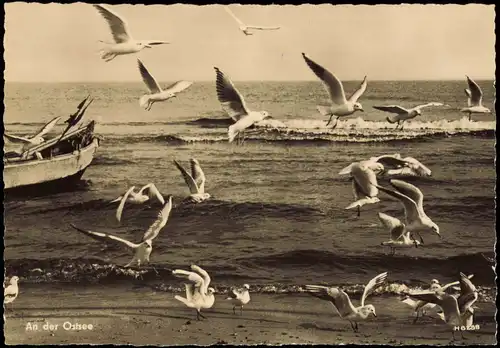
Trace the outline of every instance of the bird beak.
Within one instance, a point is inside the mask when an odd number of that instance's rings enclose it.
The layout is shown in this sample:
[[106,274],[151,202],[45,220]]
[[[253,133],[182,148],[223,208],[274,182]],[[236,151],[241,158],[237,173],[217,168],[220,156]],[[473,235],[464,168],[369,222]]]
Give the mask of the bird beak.
[[151,48],[153,47],[149,45],[145,45],[145,48]]
[[364,112],[364,109],[362,108],[358,110],[362,111],[360,112]]
[[377,317],[376,313],[373,313],[373,316],[376,317]]

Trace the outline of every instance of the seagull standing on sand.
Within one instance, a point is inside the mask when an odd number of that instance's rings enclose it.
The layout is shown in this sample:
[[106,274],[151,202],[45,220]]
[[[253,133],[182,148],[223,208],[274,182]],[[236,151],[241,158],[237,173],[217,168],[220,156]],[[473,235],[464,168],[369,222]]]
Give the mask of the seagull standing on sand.
[[337,116],[335,124],[332,129],[334,129],[337,125],[338,119],[343,116],[348,116],[359,110],[360,111],[364,112],[362,105],[357,101],[365,91],[367,87],[367,77],[365,76],[360,86],[352,95],[348,100],[346,98],[342,82],[333,74],[323,67],[308,58],[305,53],[302,53],[303,58],[309,67],[322,82],[326,90],[329,94],[332,104],[331,106],[317,106],[318,111],[324,116],[328,116],[330,117],[327,123],[327,127],[331,123],[333,116]]
[[397,123],[396,130],[400,125],[403,130],[403,125],[406,120],[414,118],[421,115],[421,109],[432,106],[444,106],[445,104],[437,102],[430,102],[430,103],[419,105],[409,109],[397,105],[379,106],[374,106],[372,107],[378,110],[392,113],[394,114],[389,116],[385,119],[390,123]]
[[165,200],[159,191],[153,183],[149,183],[141,188],[138,192],[134,192],[135,186],[130,187],[127,192],[123,195],[110,202],[111,203],[120,202],[116,212],[116,219],[120,222],[124,206],[126,202],[134,204],[142,204],[155,198],[163,205],[165,204]]
[[177,294],[174,298],[183,303],[188,307],[196,309],[197,315],[197,320],[200,320],[200,317],[206,319],[201,313],[201,309],[208,309],[212,307],[215,301],[215,295],[214,297],[215,290],[209,286],[211,279],[207,272],[200,267],[195,265],[191,265],[191,269],[193,272],[182,270],[176,270],[172,271],[172,274],[177,277],[189,280],[191,283],[185,283],[186,293],[185,299]]
[[471,113],[491,113],[491,110],[483,106],[482,103],[483,93],[479,85],[468,76],[466,76],[469,88],[464,90],[468,98],[468,107],[460,110],[462,112],[468,112],[469,122],[471,119]]
[[238,141],[240,141],[240,133],[242,133],[244,139],[244,131],[256,123],[261,121],[270,116],[267,111],[250,111],[247,107],[243,98],[231,81],[221,70],[214,66],[216,73],[216,90],[219,102],[220,102],[223,110],[236,122],[228,128],[228,136],[229,142],[232,142],[237,135],[238,137]]
[[190,162],[191,166],[191,174],[186,171],[175,159],[174,163],[181,173],[185,181],[189,188],[191,194],[187,199],[195,203],[199,203],[206,200],[212,196],[210,194],[205,192],[205,183],[206,179],[203,171],[199,163],[195,158],[191,158]]
[[384,272],[373,278],[365,287],[361,300],[361,305],[358,307],[354,307],[347,293],[340,289],[335,287],[329,287],[317,285],[306,285],[305,288],[311,295],[330,302],[339,313],[340,317],[349,321],[354,332],[358,332],[358,325],[357,321],[367,319],[370,314],[376,317],[375,307],[371,304],[365,305],[365,300],[373,291],[375,289],[384,283],[387,277],[387,272]]
[[378,185],[375,186],[382,191],[398,199],[403,206],[405,211],[406,225],[406,229],[411,232],[416,232],[420,239],[423,240],[419,232],[422,231],[431,231],[441,237],[438,226],[425,214],[423,207],[423,193],[415,186],[401,180],[393,179],[389,182],[396,190],[388,189]]
[[248,304],[250,300],[250,295],[249,291],[250,287],[248,284],[244,284],[242,289],[238,289],[232,288],[229,292],[226,300],[229,300],[233,305],[233,312],[235,315],[235,308],[236,306],[240,306],[240,313],[242,314],[243,305]]
[[[441,290],[435,291],[428,291],[416,293],[407,293],[406,295],[415,299],[439,305],[443,310],[440,316],[449,326],[454,327],[468,326],[472,325],[474,310],[472,305],[478,300],[478,292],[476,288],[465,274],[460,273],[460,294],[458,298]],[[452,330],[453,338],[455,340],[455,329]],[[464,338],[462,330],[460,330],[463,339]]]
[[23,137],[11,135],[4,133],[4,136],[10,141],[17,144],[24,144],[23,151],[26,147],[30,147],[38,145],[44,142],[45,140],[43,137],[52,130],[55,125],[62,117],[55,117],[50,121],[43,126],[34,136],[28,137]]
[[230,10],[228,6],[224,6],[224,8],[229,15],[238,23],[239,27],[240,30],[246,35],[252,35],[254,34],[250,31],[253,30],[277,30],[281,28],[278,26],[271,27],[259,26],[250,26],[246,25]]
[[167,203],[163,207],[159,213],[157,219],[153,222],[145,233],[140,243],[134,243],[119,237],[110,234],[82,229],[70,223],[71,227],[84,234],[99,241],[106,243],[114,243],[122,246],[124,245],[133,250],[135,253],[131,261],[123,267],[130,267],[134,265],[141,267],[142,265],[149,264],[150,260],[150,255],[152,251],[152,242],[158,235],[162,228],[166,225],[172,208],[172,196],[170,196]]
[[168,100],[177,96],[176,94],[183,91],[192,85],[193,82],[180,80],[167,87],[165,90],[163,90],[153,76],[149,72],[140,59],[137,59],[138,63],[138,67],[144,82],[150,91],[152,93],[143,96],[140,98],[139,103],[141,107],[145,108],[145,110],[149,111],[154,103]]
[[386,242],[382,242],[381,245],[385,246],[389,246],[391,250],[391,255],[395,255],[395,248],[403,248],[414,247],[418,248],[419,245],[423,244],[423,240],[419,241],[415,239],[411,235],[410,231],[408,231],[403,223],[398,219],[390,216],[384,213],[379,212],[378,215],[379,219],[382,223],[385,228],[388,229],[391,235],[390,240]]
[[350,175],[351,174],[352,185],[355,201],[346,207],[345,209],[357,208],[357,216],[360,217],[360,209],[363,205],[376,203],[380,201],[378,197],[377,180],[376,175],[374,170],[380,170],[377,165],[383,169],[382,165],[378,163],[371,167],[366,166],[360,162],[352,164]]
[[[145,48],[152,48],[153,45],[169,44],[170,42],[154,40],[134,40],[129,32],[128,25],[124,19],[109,9],[101,5],[94,4],[93,5],[107,22],[113,35],[114,43],[107,43],[109,46],[101,50],[101,58],[108,62],[115,58],[118,55],[122,55],[136,53]],[[101,42],[105,43],[107,42],[101,41]]]
[[9,285],[5,288],[4,289],[4,304],[11,303],[16,299],[19,293],[19,289],[18,284],[19,278],[16,276],[12,276],[9,282]]

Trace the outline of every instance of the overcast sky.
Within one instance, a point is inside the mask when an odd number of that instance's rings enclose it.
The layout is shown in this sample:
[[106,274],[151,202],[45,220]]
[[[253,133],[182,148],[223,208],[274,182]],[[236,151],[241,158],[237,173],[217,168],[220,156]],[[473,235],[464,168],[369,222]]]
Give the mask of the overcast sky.
[[108,5],[127,20],[131,33],[135,39],[156,39],[169,41],[173,44],[147,49],[137,55],[119,56],[107,64],[99,58],[99,40],[111,40],[111,34],[106,22],[90,4],[44,4],[16,2],[5,4],[5,81],[61,82],[66,81],[141,81],[135,58],[140,57],[158,81],[171,81],[183,79],[198,81],[214,79],[213,65],[230,74],[232,80],[316,80],[302,58],[302,51],[344,80],[361,80],[365,74],[370,80],[463,79],[465,74],[477,79],[494,79],[495,63],[494,5],[387,5],[367,6],[338,5],[265,6],[229,5],[233,12],[247,25],[282,26],[278,31],[257,32],[252,36],[245,36],[239,31],[236,23],[220,5],[201,6],[185,5]]

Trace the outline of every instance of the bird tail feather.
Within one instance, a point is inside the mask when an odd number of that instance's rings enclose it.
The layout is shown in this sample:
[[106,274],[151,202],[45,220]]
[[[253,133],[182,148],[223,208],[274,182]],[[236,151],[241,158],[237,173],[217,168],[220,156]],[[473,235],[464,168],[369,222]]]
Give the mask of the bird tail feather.
[[234,125],[230,125],[228,129],[228,134],[229,142],[232,142],[236,136],[239,132],[235,129]]
[[149,100],[149,96],[147,95],[145,95],[141,97],[139,101],[139,105],[143,108],[147,108]]
[[330,107],[326,106],[318,105],[317,108],[321,115],[326,116],[331,116],[332,114]]
[[367,204],[371,204],[375,203],[380,202],[380,199],[377,197],[367,197],[360,199],[352,203],[345,208],[347,210],[355,208],[359,206],[360,207]]
[[398,121],[395,117],[398,115],[389,115],[391,116],[387,116],[386,119],[388,122],[393,124],[394,123],[398,122]]
[[182,297],[178,295],[177,294],[174,298],[179,301],[187,305],[189,304],[187,303],[189,303],[187,299]]

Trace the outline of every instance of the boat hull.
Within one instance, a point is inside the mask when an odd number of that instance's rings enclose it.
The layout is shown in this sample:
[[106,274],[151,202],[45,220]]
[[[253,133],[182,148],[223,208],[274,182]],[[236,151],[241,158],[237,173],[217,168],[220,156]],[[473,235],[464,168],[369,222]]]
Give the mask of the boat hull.
[[86,147],[68,154],[54,157],[49,159],[34,160],[10,164],[7,162],[4,167],[4,195],[15,195],[24,194],[31,195],[44,193],[48,190],[67,190],[74,186],[80,179],[91,162],[98,147],[98,139],[94,139],[91,144]]

